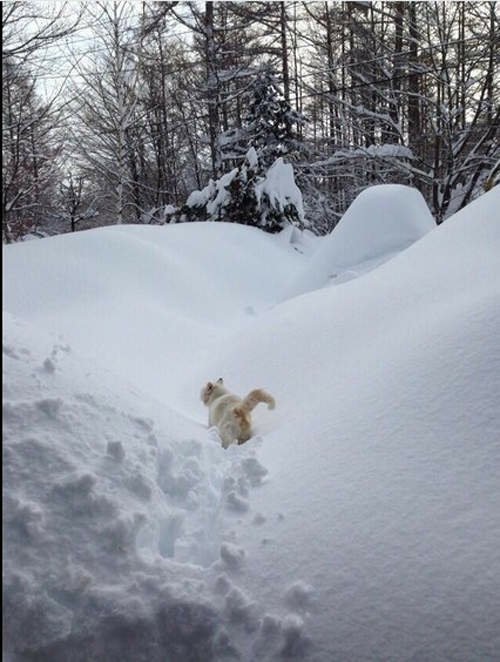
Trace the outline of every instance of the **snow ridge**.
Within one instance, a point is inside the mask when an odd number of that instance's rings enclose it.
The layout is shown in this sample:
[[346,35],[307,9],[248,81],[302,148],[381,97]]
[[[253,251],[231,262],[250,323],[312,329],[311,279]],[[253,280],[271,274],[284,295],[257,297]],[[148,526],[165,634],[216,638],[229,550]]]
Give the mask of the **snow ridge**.
[[[82,371],[82,359],[62,341],[34,335],[29,325],[5,313],[4,362],[9,379],[4,392],[4,556],[10,560],[4,568],[4,647],[11,660],[139,660],[220,660],[240,655],[242,648],[263,647],[270,638],[278,648],[291,647],[289,626],[277,616],[273,632],[268,617],[261,618],[262,607],[237,585],[247,557],[233,534],[224,533],[223,517],[252,519],[251,494],[266,478],[267,471],[255,457],[260,440],[224,451],[216,434],[203,432],[197,425],[178,420],[172,427],[173,412],[153,420],[144,409],[138,393],[116,408],[112,390],[113,376],[97,370]],[[228,635],[227,626],[237,631]]]
[[[499,649],[498,610],[499,581],[500,355],[499,186],[435,229],[412,191],[389,187],[379,220],[395,230],[390,241],[371,242],[364,216],[350,212],[339,235],[317,240],[295,228],[272,237],[252,228],[223,223],[111,228],[4,247],[4,654],[9,662],[109,660],[161,662],[242,660],[248,662],[351,660],[494,660]],[[216,431],[206,428],[206,409],[199,399],[200,385],[219,375],[240,395],[260,386],[276,396],[277,410],[255,409],[253,438],[245,445],[222,449]],[[364,262],[342,262],[334,280],[319,256],[334,255],[342,243]],[[291,299],[279,302],[286,286],[291,286]],[[386,195],[379,189],[360,202]]]

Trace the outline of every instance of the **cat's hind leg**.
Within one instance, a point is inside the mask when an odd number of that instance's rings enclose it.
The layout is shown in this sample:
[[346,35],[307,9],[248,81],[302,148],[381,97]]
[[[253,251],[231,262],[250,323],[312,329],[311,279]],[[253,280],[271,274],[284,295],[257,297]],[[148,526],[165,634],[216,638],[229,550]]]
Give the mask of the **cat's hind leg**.
[[226,425],[221,426],[219,430],[219,435],[221,439],[222,443],[222,447],[226,449],[236,440],[235,432],[233,426],[229,424],[224,424]]

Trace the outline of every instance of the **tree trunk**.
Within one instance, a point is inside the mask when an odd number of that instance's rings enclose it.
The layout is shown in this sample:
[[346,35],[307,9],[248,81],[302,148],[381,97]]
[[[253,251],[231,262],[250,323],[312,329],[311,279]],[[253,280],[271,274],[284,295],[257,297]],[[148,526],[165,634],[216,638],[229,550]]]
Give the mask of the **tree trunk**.
[[214,28],[214,4],[212,0],[205,3],[205,49],[207,76],[208,106],[209,135],[212,173],[213,179],[217,178],[219,168],[217,150],[217,138],[219,125],[218,108],[218,90]]
[[402,55],[403,37],[403,22],[405,7],[405,3],[401,2],[394,2],[394,13],[395,36],[393,66],[392,95],[392,101],[389,113],[392,123],[389,129],[388,137],[390,142],[397,144],[400,140],[400,135],[396,128],[400,121],[401,93],[401,78],[403,71]]
[[281,51],[283,82],[283,89],[284,97],[288,104],[290,104],[290,84],[288,60],[287,31],[287,25],[286,6],[283,0],[280,4],[280,29]]
[[409,65],[410,73],[408,83],[408,137],[409,145],[416,156],[419,152],[419,144],[421,140],[419,84],[419,77],[416,70],[418,63],[418,46],[420,38],[417,22],[417,15],[415,2],[408,3],[410,43]]

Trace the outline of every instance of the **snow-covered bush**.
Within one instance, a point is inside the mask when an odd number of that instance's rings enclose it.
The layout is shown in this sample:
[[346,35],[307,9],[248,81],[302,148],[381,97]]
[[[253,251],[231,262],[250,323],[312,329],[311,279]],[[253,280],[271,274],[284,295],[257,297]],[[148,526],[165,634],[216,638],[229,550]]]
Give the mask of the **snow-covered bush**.
[[284,162],[280,156],[271,166],[262,180],[257,183],[257,195],[259,203],[260,226],[271,231],[277,231],[289,224],[297,226],[305,226],[302,196],[300,189],[296,186],[292,165]]
[[215,181],[211,179],[204,189],[192,191],[186,202],[177,213],[171,216],[171,222],[204,220],[232,222],[259,227],[270,232],[277,232],[290,224],[303,227],[305,223],[301,190],[296,186],[292,165],[284,162],[282,158],[277,158],[267,171],[263,169],[255,149],[251,147],[248,151],[242,164],[223,175]]

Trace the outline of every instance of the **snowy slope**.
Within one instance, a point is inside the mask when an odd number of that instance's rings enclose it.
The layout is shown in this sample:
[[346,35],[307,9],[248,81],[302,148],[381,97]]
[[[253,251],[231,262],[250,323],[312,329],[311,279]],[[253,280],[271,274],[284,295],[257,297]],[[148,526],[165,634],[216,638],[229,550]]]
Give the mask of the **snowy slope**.
[[46,239],[40,247],[38,241],[10,246],[4,252],[4,308],[14,314],[66,337],[94,363],[107,366],[154,397],[193,412],[189,397],[179,392],[179,381],[186,372],[186,368],[204,359],[228,332],[274,302],[278,291],[297,268],[300,255],[289,242],[278,240],[254,228],[223,223],[190,223],[166,227],[116,226]]
[[[356,280],[306,293],[277,305],[285,288],[312,266],[323,244],[295,231],[272,237],[250,228],[221,224],[110,228],[4,248],[4,588],[7,660],[26,660],[258,660],[490,660],[498,653],[500,466],[500,353],[497,340],[500,325],[499,192],[496,188],[389,261]],[[198,397],[203,381],[220,376],[240,394],[255,386],[265,386],[277,398],[277,411],[255,410],[255,439],[224,452],[203,424],[207,415]],[[352,235],[364,244],[363,259],[375,259],[381,254],[353,222]]]
[[[228,336],[271,304],[288,276],[315,241],[288,231],[274,238],[252,228],[221,224],[192,224],[165,228],[110,228],[4,248],[4,554],[5,646],[14,659],[89,660],[193,660],[224,659],[232,650],[225,627],[244,618],[248,628],[255,619],[228,573],[236,572],[243,553],[223,526],[223,513],[243,513],[248,503],[233,489],[232,476],[238,476],[238,489],[251,493],[267,473],[255,457],[257,442],[225,452],[205,427],[206,416],[199,399],[200,385],[183,397],[182,384],[194,367]],[[184,408],[193,415],[188,420],[180,413]],[[280,644],[287,645],[286,626]]]
[[284,298],[288,298],[323,286],[328,283],[340,284],[372,269],[406,248],[435,227],[435,222],[421,193],[410,186],[395,185],[378,185],[366,189],[355,199],[333,231],[325,239],[312,258],[286,288]]
[[[88,366],[68,345],[9,315],[5,317],[3,354],[6,378],[4,388],[4,643],[15,659],[56,660],[124,659],[121,652],[127,646],[135,659],[159,660],[158,649],[178,660],[200,655],[215,634],[216,622],[212,596],[207,595],[205,578],[194,565],[183,564],[181,573],[172,558],[174,545],[180,542],[189,551],[194,533],[186,525],[186,511],[191,524],[202,527],[217,503],[205,473],[199,468],[203,460],[198,442],[182,434],[185,425],[170,411],[155,410],[155,419],[149,418],[143,399],[122,384],[105,371]],[[189,613],[190,625],[187,631],[173,625]],[[204,549],[210,549],[209,540],[205,540]]]
[[[475,202],[399,256],[360,279],[293,299],[255,322],[254,328],[217,357],[210,372],[223,374],[229,384],[243,374],[250,385],[264,378],[281,407],[258,457],[269,471],[269,479],[253,500],[254,509],[270,513],[257,539],[245,524],[235,529],[252,562],[247,581],[273,607],[285,591],[286,577],[299,575],[312,594],[301,606],[317,649],[310,659],[371,659],[494,660],[500,649],[499,609],[500,579],[500,347],[497,339],[500,326],[500,227],[497,214],[499,190]],[[277,513],[285,515],[277,525]],[[269,540],[263,549],[260,538]]]

